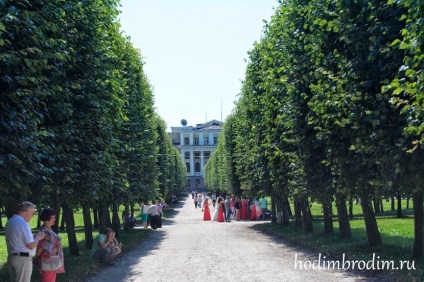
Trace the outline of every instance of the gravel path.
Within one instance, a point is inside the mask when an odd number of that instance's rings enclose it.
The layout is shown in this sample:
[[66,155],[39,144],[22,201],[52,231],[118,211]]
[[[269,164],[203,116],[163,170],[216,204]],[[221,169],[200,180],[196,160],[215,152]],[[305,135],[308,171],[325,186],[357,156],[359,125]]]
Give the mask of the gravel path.
[[155,230],[137,247],[120,258],[114,266],[106,267],[95,276],[86,281],[92,282],[119,281],[179,281],[183,282],[200,281],[208,282],[243,281],[262,281],[266,282],[283,281],[371,281],[360,274],[349,271],[336,271],[325,269],[306,270],[295,268],[296,259],[301,262],[318,260],[319,254],[310,254],[287,245],[282,241],[263,234],[251,227],[259,222],[243,221],[226,223],[210,222],[204,222],[202,212],[193,206],[191,196],[183,202],[181,207],[177,208],[175,216],[163,222],[163,228]]

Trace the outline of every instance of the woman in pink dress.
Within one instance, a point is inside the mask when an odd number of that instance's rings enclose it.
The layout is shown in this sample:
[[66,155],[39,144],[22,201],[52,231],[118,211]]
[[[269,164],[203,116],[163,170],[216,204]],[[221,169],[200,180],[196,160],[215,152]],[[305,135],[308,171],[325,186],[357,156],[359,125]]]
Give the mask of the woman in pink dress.
[[217,222],[225,222],[224,215],[225,207],[223,206],[224,204],[223,200],[220,196],[217,201],[218,215]]
[[241,217],[242,220],[246,220],[249,219],[248,210],[248,208],[247,203],[245,198],[242,198],[242,202]]
[[256,209],[256,219],[258,222],[261,218],[262,213],[261,208],[261,203],[257,200],[254,201],[254,202]]
[[205,221],[209,221],[211,220],[211,216],[209,206],[210,205],[207,198],[206,198],[203,204],[204,214],[203,220]]
[[250,220],[252,221],[256,221],[256,206],[254,200],[252,200],[251,203],[250,207],[251,209],[251,215]]

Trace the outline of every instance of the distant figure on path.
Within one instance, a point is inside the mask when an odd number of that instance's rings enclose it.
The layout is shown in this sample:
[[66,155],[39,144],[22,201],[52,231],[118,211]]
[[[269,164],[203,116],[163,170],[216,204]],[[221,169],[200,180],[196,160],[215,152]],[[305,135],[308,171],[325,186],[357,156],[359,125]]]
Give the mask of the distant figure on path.
[[242,220],[246,220],[249,219],[248,210],[248,206],[245,198],[242,198],[241,202],[242,206],[241,213],[241,218]]
[[194,197],[194,203],[196,210],[198,206],[198,198],[197,193]]
[[203,220],[206,221],[210,221],[211,219],[210,209],[209,207],[210,205],[208,201],[208,198],[206,198],[203,205],[204,213],[204,215]]
[[224,202],[222,198],[220,196],[217,200],[217,204],[218,214],[217,222],[225,222],[224,214],[225,212]]
[[256,207],[254,199],[253,201],[252,199],[250,207],[251,211],[251,215],[250,219],[251,221],[255,221],[257,220],[256,215]]
[[216,195],[214,192],[212,195],[212,202],[214,208],[216,204]]
[[144,228],[147,228],[148,224],[148,206],[143,203],[145,202],[141,202],[140,204],[140,208],[141,218],[143,225]]
[[157,205],[151,204],[148,209],[148,212],[150,216],[150,224],[152,228],[153,229],[157,229],[158,220],[159,214],[159,209]]
[[262,216],[262,220],[265,220],[266,219],[267,205],[267,200],[262,194],[262,196],[259,200],[259,201],[261,205],[260,205]]
[[235,220],[238,221],[241,219],[241,205],[240,201],[238,197],[236,197],[235,202]]

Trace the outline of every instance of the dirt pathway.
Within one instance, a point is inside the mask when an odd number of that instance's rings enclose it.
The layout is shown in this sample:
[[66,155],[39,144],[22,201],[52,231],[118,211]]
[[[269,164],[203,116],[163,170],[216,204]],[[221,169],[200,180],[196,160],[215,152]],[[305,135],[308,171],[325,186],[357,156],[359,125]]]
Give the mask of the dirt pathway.
[[[228,223],[204,222],[202,213],[199,209],[195,209],[190,196],[183,202],[181,207],[177,208],[175,216],[163,222],[163,228],[152,231],[148,238],[133,250],[121,257],[114,266],[108,267],[87,281],[93,282],[118,281],[179,281],[184,282],[199,281],[218,282],[231,281],[262,281],[266,282],[293,281],[371,281],[359,274],[346,271],[336,271],[325,269],[299,269],[301,261],[304,267],[306,261],[313,262],[318,260],[318,254],[309,254],[289,246],[280,240],[265,235],[251,228],[257,222],[232,222]],[[297,269],[294,267],[297,261]]]

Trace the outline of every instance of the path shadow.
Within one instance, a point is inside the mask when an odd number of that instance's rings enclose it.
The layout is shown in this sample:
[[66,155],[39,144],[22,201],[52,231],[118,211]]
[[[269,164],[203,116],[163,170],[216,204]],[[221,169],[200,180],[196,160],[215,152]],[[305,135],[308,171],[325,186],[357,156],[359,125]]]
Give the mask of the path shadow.
[[[363,270],[347,268],[343,270],[343,256],[335,254],[321,253],[321,252],[303,245],[285,240],[281,234],[275,233],[263,227],[263,224],[257,224],[247,227],[261,233],[265,236],[272,242],[278,245],[284,245],[291,252],[295,254],[302,254],[302,259],[293,257],[293,268],[302,271],[315,271],[312,268],[307,270],[299,268],[301,265],[305,266],[305,262],[308,262],[307,266],[309,266],[309,262],[314,263],[315,261],[317,266],[319,261],[320,263],[321,269],[342,273],[347,278],[353,278],[358,279],[355,281],[378,281],[393,282],[397,281],[396,278],[392,277],[386,272],[386,273],[380,270]],[[349,260],[349,254],[345,254],[345,261]],[[333,271],[333,265],[335,265],[335,269]],[[336,266],[340,266],[339,270]],[[297,267],[295,266],[297,261]],[[339,264],[336,263],[338,260]]]

